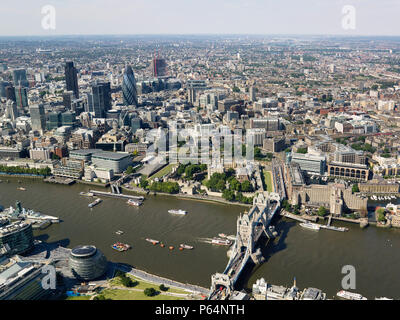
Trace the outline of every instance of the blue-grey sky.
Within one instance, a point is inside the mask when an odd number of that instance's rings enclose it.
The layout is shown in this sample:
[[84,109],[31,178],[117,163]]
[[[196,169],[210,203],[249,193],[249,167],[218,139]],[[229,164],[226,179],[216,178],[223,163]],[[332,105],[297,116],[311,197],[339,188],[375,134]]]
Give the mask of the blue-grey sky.
[[[104,34],[197,34],[201,33],[214,34],[333,34],[356,35],[400,35],[400,0],[19,0],[7,1],[3,0],[0,6],[0,35],[47,35]],[[56,30],[43,30],[41,8],[46,5],[53,5],[56,11]],[[342,24],[343,15],[342,8],[347,4],[355,7],[356,18],[355,29],[343,29]]]

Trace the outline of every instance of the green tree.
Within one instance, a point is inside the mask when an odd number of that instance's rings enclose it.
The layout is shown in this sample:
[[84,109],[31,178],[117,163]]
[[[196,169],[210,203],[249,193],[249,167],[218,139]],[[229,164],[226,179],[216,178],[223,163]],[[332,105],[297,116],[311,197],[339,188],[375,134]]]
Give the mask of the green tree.
[[328,214],[328,212],[326,208],[322,206],[320,207],[319,208],[317,214],[322,217],[323,217]]
[[249,192],[253,191],[253,189],[251,183],[249,181],[245,180],[241,185],[241,190],[244,192]]
[[167,287],[163,284],[162,283],[159,287],[160,290],[163,291],[167,291],[170,289]]
[[132,174],[134,171],[132,166],[128,166],[125,172],[127,174]]
[[352,192],[355,193],[359,192],[359,189],[358,184],[354,184],[352,187]]
[[155,295],[156,294],[156,290],[153,288],[147,288],[145,289],[144,290],[144,294],[147,296],[151,297]]

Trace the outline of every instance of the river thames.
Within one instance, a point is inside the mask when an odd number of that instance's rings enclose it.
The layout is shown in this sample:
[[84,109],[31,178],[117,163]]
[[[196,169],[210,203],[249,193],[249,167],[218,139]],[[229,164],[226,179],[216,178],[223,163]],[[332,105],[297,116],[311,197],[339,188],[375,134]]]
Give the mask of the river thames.
[[[14,205],[16,200],[20,200],[23,206],[47,214],[60,217],[63,222],[49,226],[46,230],[34,231],[35,236],[50,243],[57,242],[70,248],[83,244],[92,244],[99,248],[109,260],[129,264],[141,270],[185,283],[189,283],[209,288],[212,273],[223,271],[228,260],[226,253],[227,247],[214,246],[202,240],[206,238],[212,238],[220,233],[236,234],[236,220],[238,215],[247,208],[241,206],[229,205],[164,196],[147,196],[142,206],[138,208],[127,205],[125,200],[109,198],[103,198],[103,202],[90,210],[87,205],[94,199],[80,196],[79,192],[91,189],[106,190],[101,188],[80,184],[70,186],[47,184],[38,179],[0,177],[0,205],[4,207]],[[257,279],[263,277],[272,284],[291,286],[295,276],[298,288],[312,287],[321,288],[331,299],[341,288],[341,281],[344,276],[341,272],[343,265],[353,265],[356,270],[356,291],[371,299],[383,296],[399,299],[400,280],[397,273],[400,268],[400,229],[382,229],[372,226],[361,230],[358,225],[338,223],[334,222],[336,226],[348,226],[350,232],[337,232],[322,229],[318,232],[304,229],[292,221],[282,219],[277,221],[278,238],[265,249],[267,260],[263,265],[256,267],[244,277],[246,287],[250,288]],[[131,245],[133,249],[122,253],[112,250],[111,245],[118,240]],[[167,209],[183,209],[189,213],[185,216],[176,216],[168,213]],[[166,244],[165,249],[148,243],[144,238],[150,238],[159,240]],[[179,251],[178,247],[182,243],[194,246],[194,250]],[[121,230],[125,233],[120,236],[116,235],[116,230]],[[27,191],[17,190],[21,186],[25,187]],[[171,251],[167,247],[172,245],[176,248]]]

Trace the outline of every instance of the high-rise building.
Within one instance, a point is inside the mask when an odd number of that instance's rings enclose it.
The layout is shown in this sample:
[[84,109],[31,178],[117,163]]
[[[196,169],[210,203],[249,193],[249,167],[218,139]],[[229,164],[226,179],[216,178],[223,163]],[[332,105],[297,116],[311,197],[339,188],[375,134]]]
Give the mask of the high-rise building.
[[48,113],[48,117],[46,122],[47,130],[52,130],[61,126],[61,114],[62,113],[54,111],[56,112],[52,112]]
[[71,104],[72,102],[75,98],[74,92],[72,91],[68,91],[63,93],[63,104],[66,108],[71,109]]
[[15,101],[9,100],[8,100],[6,104],[6,111],[7,117],[13,121],[18,117],[18,112]]
[[44,107],[42,104],[34,104],[29,107],[31,119],[32,129],[34,131],[38,131],[43,132],[45,128],[46,123]]
[[0,97],[6,97],[6,87],[10,86],[10,83],[6,81],[0,81]]
[[26,87],[30,86],[29,85],[29,83],[27,80],[26,70],[24,69],[14,69],[12,73],[12,74],[14,85],[20,85]]
[[167,74],[167,64],[164,58],[154,57],[152,61],[151,67],[152,71],[153,77],[159,77],[166,76]]
[[77,70],[74,66],[74,63],[71,61],[66,63],[65,68],[65,74],[66,86],[68,91],[73,91],[76,98],[78,99],[79,97],[79,91],[77,74]]
[[124,105],[131,105],[138,106],[137,95],[136,80],[132,69],[131,66],[128,66],[125,71],[123,78],[122,88],[123,98]]
[[11,85],[10,85],[5,88],[6,94],[6,98],[7,100],[11,100],[15,102],[16,102],[15,88]]
[[97,118],[105,118],[106,112],[111,109],[111,88],[109,82],[105,83],[99,83],[95,82],[97,83],[92,84],[92,93],[88,95],[88,111],[95,114],[93,115]]
[[19,108],[23,108],[28,106],[28,88],[20,86],[16,86],[15,89],[15,96],[17,105]]

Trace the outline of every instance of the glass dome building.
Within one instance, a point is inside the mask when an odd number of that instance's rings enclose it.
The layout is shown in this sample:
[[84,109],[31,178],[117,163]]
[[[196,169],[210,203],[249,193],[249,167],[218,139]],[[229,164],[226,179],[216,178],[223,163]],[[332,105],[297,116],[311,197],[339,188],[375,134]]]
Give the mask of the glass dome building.
[[132,69],[131,66],[128,66],[125,71],[123,78],[122,88],[123,98],[124,105],[133,105],[137,106],[138,105],[137,94],[136,82],[134,74]]
[[81,246],[78,246],[71,250],[69,258],[69,267],[71,271],[75,278],[83,280],[93,280],[102,276],[106,272],[107,266],[107,261],[105,257],[100,250],[98,250],[95,246],[89,245],[85,245]]

